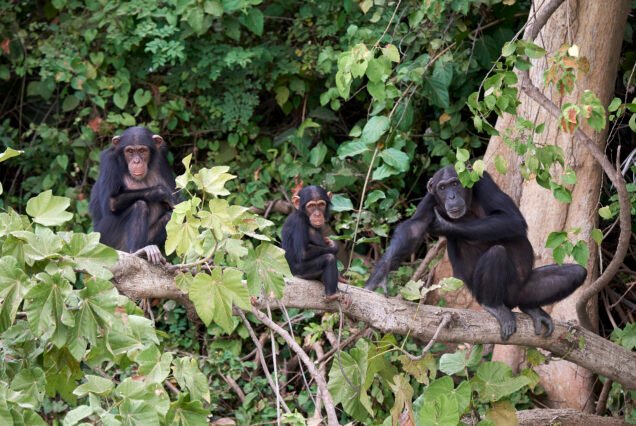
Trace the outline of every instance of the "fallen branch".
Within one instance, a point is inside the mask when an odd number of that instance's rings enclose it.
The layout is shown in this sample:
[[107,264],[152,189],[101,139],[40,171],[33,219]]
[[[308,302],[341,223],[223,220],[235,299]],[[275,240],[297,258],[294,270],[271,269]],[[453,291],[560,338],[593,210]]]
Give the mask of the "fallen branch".
[[585,425],[608,426],[615,426],[628,425],[623,419],[612,417],[603,417],[585,413],[572,409],[535,409],[531,410],[525,410],[517,412],[518,426],[540,426],[556,424],[563,426],[576,426]]
[[[529,346],[545,349],[557,357],[565,359],[619,383],[629,389],[636,389],[636,355],[625,349],[581,327],[555,320],[555,330],[549,338],[535,335],[533,323],[529,316],[517,312],[517,332],[507,341],[501,340],[499,323],[489,314],[470,310],[443,308],[418,304],[385,296],[361,288],[339,284],[342,290],[346,289],[352,300],[352,305],[344,312],[349,316],[383,332],[410,336],[423,341],[431,340],[444,314],[448,313],[453,317],[448,326],[440,330],[437,340],[441,342],[462,343],[488,343]],[[113,280],[119,291],[131,298],[164,298],[180,301],[188,298],[174,285],[174,273],[148,263],[144,260],[120,251],[120,261],[112,270],[116,273]],[[293,278],[288,280],[283,297],[280,301],[269,301],[273,308],[280,304],[290,308],[308,309],[338,312],[337,302],[326,302],[323,296],[324,286],[318,282]],[[256,308],[265,308],[264,301],[257,301]]]

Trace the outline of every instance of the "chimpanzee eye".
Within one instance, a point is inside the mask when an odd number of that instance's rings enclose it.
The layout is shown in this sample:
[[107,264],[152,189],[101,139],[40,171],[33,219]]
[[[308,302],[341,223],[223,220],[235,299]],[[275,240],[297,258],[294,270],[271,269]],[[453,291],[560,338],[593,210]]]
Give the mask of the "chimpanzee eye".
[[438,189],[441,191],[444,191],[446,189],[446,185],[439,185]]
[[457,181],[453,181],[451,185],[454,187],[455,187],[459,184],[458,183]]

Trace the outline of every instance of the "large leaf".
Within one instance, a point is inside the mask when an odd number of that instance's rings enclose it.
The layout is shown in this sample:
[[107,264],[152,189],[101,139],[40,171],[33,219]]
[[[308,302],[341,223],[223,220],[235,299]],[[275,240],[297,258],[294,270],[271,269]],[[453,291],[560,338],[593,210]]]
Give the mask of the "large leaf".
[[433,104],[442,108],[448,108],[450,103],[450,98],[448,89],[452,80],[453,72],[452,66],[449,62],[445,64],[438,60],[435,64],[434,70],[430,78],[424,80],[424,85],[431,101]]
[[208,426],[209,424],[207,417],[210,411],[205,409],[200,401],[186,401],[182,392],[177,401],[173,402],[166,417],[166,423],[171,425],[180,426]]
[[177,215],[173,214],[166,227],[167,237],[165,245],[165,251],[168,256],[175,252],[179,257],[191,251],[198,253],[202,250],[197,239],[199,235],[200,220],[192,216],[191,214],[186,217],[185,220],[179,221]]
[[247,278],[248,289],[251,295],[260,295],[262,290],[267,294],[273,294],[278,298],[282,298],[284,286],[284,278],[292,275],[287,262],[284,256],[284,250],[269,243],[263,242],[254,250],[250,249],[250,252],[245,262],[244,268]]
[[111,278],[112,274],[109,269],[113,265],[117,262],[118,258],[117,252],[113,249],[99,242],[99,233],[92,233],[87,235],[83,234],[73,234],[70,240],[67,244],[64,254],[71,256],[73,261],[78,269],[83,270],[98,278],[107,280]]
[[23,408],[37,411],[44,398],[44,390],[46,379],[43,371],[39,368],[23,368],[18,372],[11,382],[7,396],[7,399]]
[[390,119],[385,116],[374,116],[367,122],[362,131],[362,134],[359,141],[369,144],[375,143],[377,141],[386,133],[389,128],[390,124]]
[[38,282],[29,290],[25,296],[24,310],[25,310],[31,331],[37,336],[46,339],[51,338],[54,344],[59,348],[65,343],[69,335],[70,327],[74,327],[74,318],[70,311],[65,307],[65,301],[72,291],[72,285],[58,274],[52,276],[45,273],[41,273],[37,275]]
[[338,147],[337,154],[340,159],[344,159],[348,157],[353,157],[360,154],[364,153],[370,150],[368,145],[366,143],[359,141],[350,141],[342,144]]
[[91,375],[86,375],[87,382],[77,387],[77,389],[73,392],[77,397],[82,397],[90,393],[107,396],[114,387],[114,383],[110,380],[99,376]]
[[117,355],[125,353],[132,355],[133,352],[144,349],[149,344],[159,344],[153,322],[145,317],[134,315],[119,314],[122,315],[121,320],[114,322],[112,328],[108,330],[107,341],[113,354]]
[[242,284],[242,272],[236,269],[228,268],[224,269],[217,267],[209,274],[200,273],[195,276],[189,288],[189,296],[195,306],[197,313],[207,326],[213,321],[220,326],[228,333],[231,333],[234,327],[232,319],[232,303],[236,304],[239,308],[250,309],[249,294],[246,287]]
[[458,425],[460,418],[460,414],[454,402],[447,396],[444,395],[437,399],[430,401],[425,401],[421,408],[416,413],[415,418],[417,426],[445,426]]
[[409,168],[410,160],[407,154],[401,151],[394,148],[390,148],[383,150],[380,154],[380,156],[385,162],[387,164],[393,168],[398,170],[401,172],[406,172]]
[[226,182],[237,177],[226,172],[230,169],[226,166],[217,166],[210,169],[201,169],[198,173],[194,175],[194,180],[200,189],[211,195],[218,196],[223,196],[231,194],[225,187]]
[[204,400],[209,403],[211,399],[210,398],[209,388],[207,378],[199,369],[196,360],[188,357],[175,359],[174,364],[174,376],[181,388],[185,388],[189,391],[192,400]]
[[55,226],[60,225],[73,218],[73,214],[65,211],[70,206],[70,199],[66,197],[53,196],[50,189],[29,200],[26,209],[27,214],[32,217],[34,222],[46,226]]
[[138,373],[145,376],[148,383],[155,383],[162,384],[171,372],[171,364],[174,356],[169,352],[161,353],[156,345],[150,345],[148,348],[138,354],[134,361],[139,364]]
[[513,393],[527,385],[531,382],[530,378],[523,376],[513,377],[511,368],[508,365],[501,362],[488,362],[480,365],[473,380],[474,386],[478,393],[480,401],[485,402],[495,402]]
[[0,259],[0,301],[2,301],[0,308],[0,333],[6,330],[14,322],[19,307],[32,284],[28,277],[20,267],[16,259],[12,257],[6,256]]
[[114,313],[117,303],[119,295],[117,291],[109,281],[101,280],[90,280],[85,283],[86,287],[79,292],[81,300],[78,310],[75,317],[75,326],[71,334],[71,340],[69,341],[68,348],[77,360],[81,360],[87,347],[88,343],[95,345],[100,334],[100,330],[111,328],[114,318]]
[[33,265],[37,261],[48,259],[56,258],[60,257],[60,252],[63,247],[63,239],[48,228],[42,227],[36,227],[35,233],[26,231],[18,231],[11,234],[26,243],[23,247],[23,251],[25,260],[29,265]]

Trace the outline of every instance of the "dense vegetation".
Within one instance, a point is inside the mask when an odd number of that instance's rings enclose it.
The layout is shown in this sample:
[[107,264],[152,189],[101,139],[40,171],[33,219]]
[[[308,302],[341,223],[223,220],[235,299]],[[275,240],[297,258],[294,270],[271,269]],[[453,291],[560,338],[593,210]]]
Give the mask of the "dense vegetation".
[[[117,294],[108,280],[114,252],[97,244],[87,211],[88,195],[98,173],[98,155],[116,133],[131,125],[144,125],[160,133],[170,145],[173,166],[189,200],[172,224],[168,250],[182,263],[205,257],[226,268],[214,278],[226,286],[224,306],[249,306],[249,296],[265,290],[280,294],[286,269],[275,246],[284,215],[267,206],[275,199],[288,200],[299,183],[321,184],[333,192],[334,230],[352,255],[350,280],[359,285],[393,225],[411,212],[424,190],[426,178],[442,165],[465,162],[483,153],[497,113],[512,112],[516,103],[513,69],[546,52],[521,42],[503,53],[509,58],[492,67],[528,17],[527,0],[431,0],[423,2],[330,0],[302,1],[221,0],[131,1],[82,0],[22,1],[0,0],[0,153],[24,152],[1,157],[0,245],[0,423],[16,423],[101,421],[107,424],[150,424],[145,422],[206,424],[205,416],[234,418],[239,425],[276,420],[276,398],[261,371],[247,324],[203,302],[213,283],[201,274],[185,277],[178,285],[203,295],[194,301],[205,324],[189,322],[184,308],[172,302],[151,307],[155,325],[134,304]],[[354,419],[365,424],[388,424],[410,405],[419,424],[456,424],[462,416],[501,418],[514,409],[531,408],[542,391],[531,368],[514,377],[507,365],[487,361],[480,345],[456,351],[439,343],[418,363],[409,362],[395,347],[417,353],[418,342],[402,337],[374,334],[338,355],[330,365],[329,385],[343,422]],[[291,310],[274,318],[289,325],[307,348],[329,345],[334,333],[347,338],[361,326],[353,323],[339,331],[338,316]],[[289,368],[279,376],[290,422],[300,424],[311,415],[315,402],[297,368]],[[568,191],[543,173],[560,155],[546,150],[543,156],[526,164],[558,198],[568,199]],[[615,384],[608,409],[635,421],[632,396]],[[626,53],[620,65],[617,97],[633,90],[634,52]],[[615,339],[633,349],[636,329],[625,321],[615,325]],[[602,200],[606,220],[617,213],[611,187]],[[240,221],[252,214],[238,205],[267,212],[248,229]],[[281,340],[278,366],[298,361]],[[270,335],[255,325],[271,366]],[[617,280],[634,281],[634,258]],[[490,89],[498,94],[478,100],[470,94]],[[585,256],[583,248],[572,244],[567,255]],[[409,267],[396,274],[405,283],[413,273]],[[635,148],[633,140],[622,139],[623,153]],[[626,51],[633,48],[631,26],[626,36]],[[538,351],[530,352],[533,362],[543,362]],[[271,278],[263,278],[266,267],[275,272]],[[241,278],[248,280],[249,291],[242,290]],[[585,105],[598,112],[593,98]],[[214,180],[214,189],[206,188],[206,179]],[[218,248],[214,241],[232,240]]]

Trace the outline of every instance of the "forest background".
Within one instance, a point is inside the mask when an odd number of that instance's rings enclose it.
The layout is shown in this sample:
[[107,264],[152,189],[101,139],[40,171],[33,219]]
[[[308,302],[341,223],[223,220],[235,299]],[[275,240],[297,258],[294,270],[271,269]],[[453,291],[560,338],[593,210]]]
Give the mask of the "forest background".
[[[551,361],[551,355],[530,347],[521,369],[492,360],[493,338],[435,341],[421,357],[415,357],[436,330],[432,322],[427,340],[409,333],[371,331],[359,317],[297,308],[269,311],[265,318],[251,310],[250,296],[285,293],[283,278],[290,275],[277,243],[292,193],[301,183],[322,185],[334,193],[332,228],[344,247],[341,259],[352,284],[361,286],[396,224],[410,215],[425,192],[425,181],[441,166],[455,163],[468,183],[484,168],[501,176],[519,173],[559,203],[577,207],[577,172],[562,148],[535,142],[547,126],[540,119],[517,115],[519,75],[535,60],[547,64],[542,84],[562,94],[572,92],[584,74],[600,70],[584,60],[594,50],[611,49],[604,45],[547,49],[520,39],[531,12],[529,0],[336,1],[186,0],[173,1],[0,1],[0,191],[0,334],[0,420],[5,424],[102,422],[108,424],[205,424],[209,422],[315,424],[335,407],[340,424],[353,420],[366,424],[515,424],[531,407],[559,406],[559,397],[551,398],[534,367]],[[180,275],[176,284],[187,300],[158,301],[142,311],[110,285],[116,254],[97,243],[87,211],[89,193],[99,170],[99,153],[122,128],[142,124],[161,134],[170,146],[170,160],[187,201],[177,210],[166,247],[176,263],[192,264],[197,273]],[[634,153],[635,149],[633,3],[615,0],[607,8],[622,18],[614,68],[600,71],[611,78],[609,97],[587,92],[574,102],[560,104],[561,115],[548,119],[570,136],[584,120],[588,133],[605,132],[602,145],[611,165],[617,163],[629,194],[627,211],[636,212]],[[620,252],[619,195],[613,179],[604,180],[589,212],[594,229],[556,228],[536,246],[558,261],[575,261],[600,271]],[[636,258],[632,241],[612,278],[595,300],[594,331],[631,352],[636,347],[635,306]],[[633,393],[625,383],[599,376],[575,391],[585,401],[576,410],[636,422]],[[438,253],[424,271],[414,259],[393,275],[391,293],[407,300],[426,300],[440,261],[439,244],[431,239],[421,253]],[[498,154],[484,157],[497,133],[520,161]],[[506,113],[514,117],[510,126],[524,136],[506,136],[496,121]],[[446,280],[443,293],[427,301],[444,307],[456,282]],[[575,333],[560,337],[584,352],[586,341]],[[566,14],[586,8],[589,1],[565,1]],[[303,363],[303,355],[318,361],[318,373]],[[190,302],[200,318],[187,317]],[[232,315],[232,303],[247,314]],[[275,322],[288,330],[274,335]],[[322,375],[330,395],[319,389]]]

